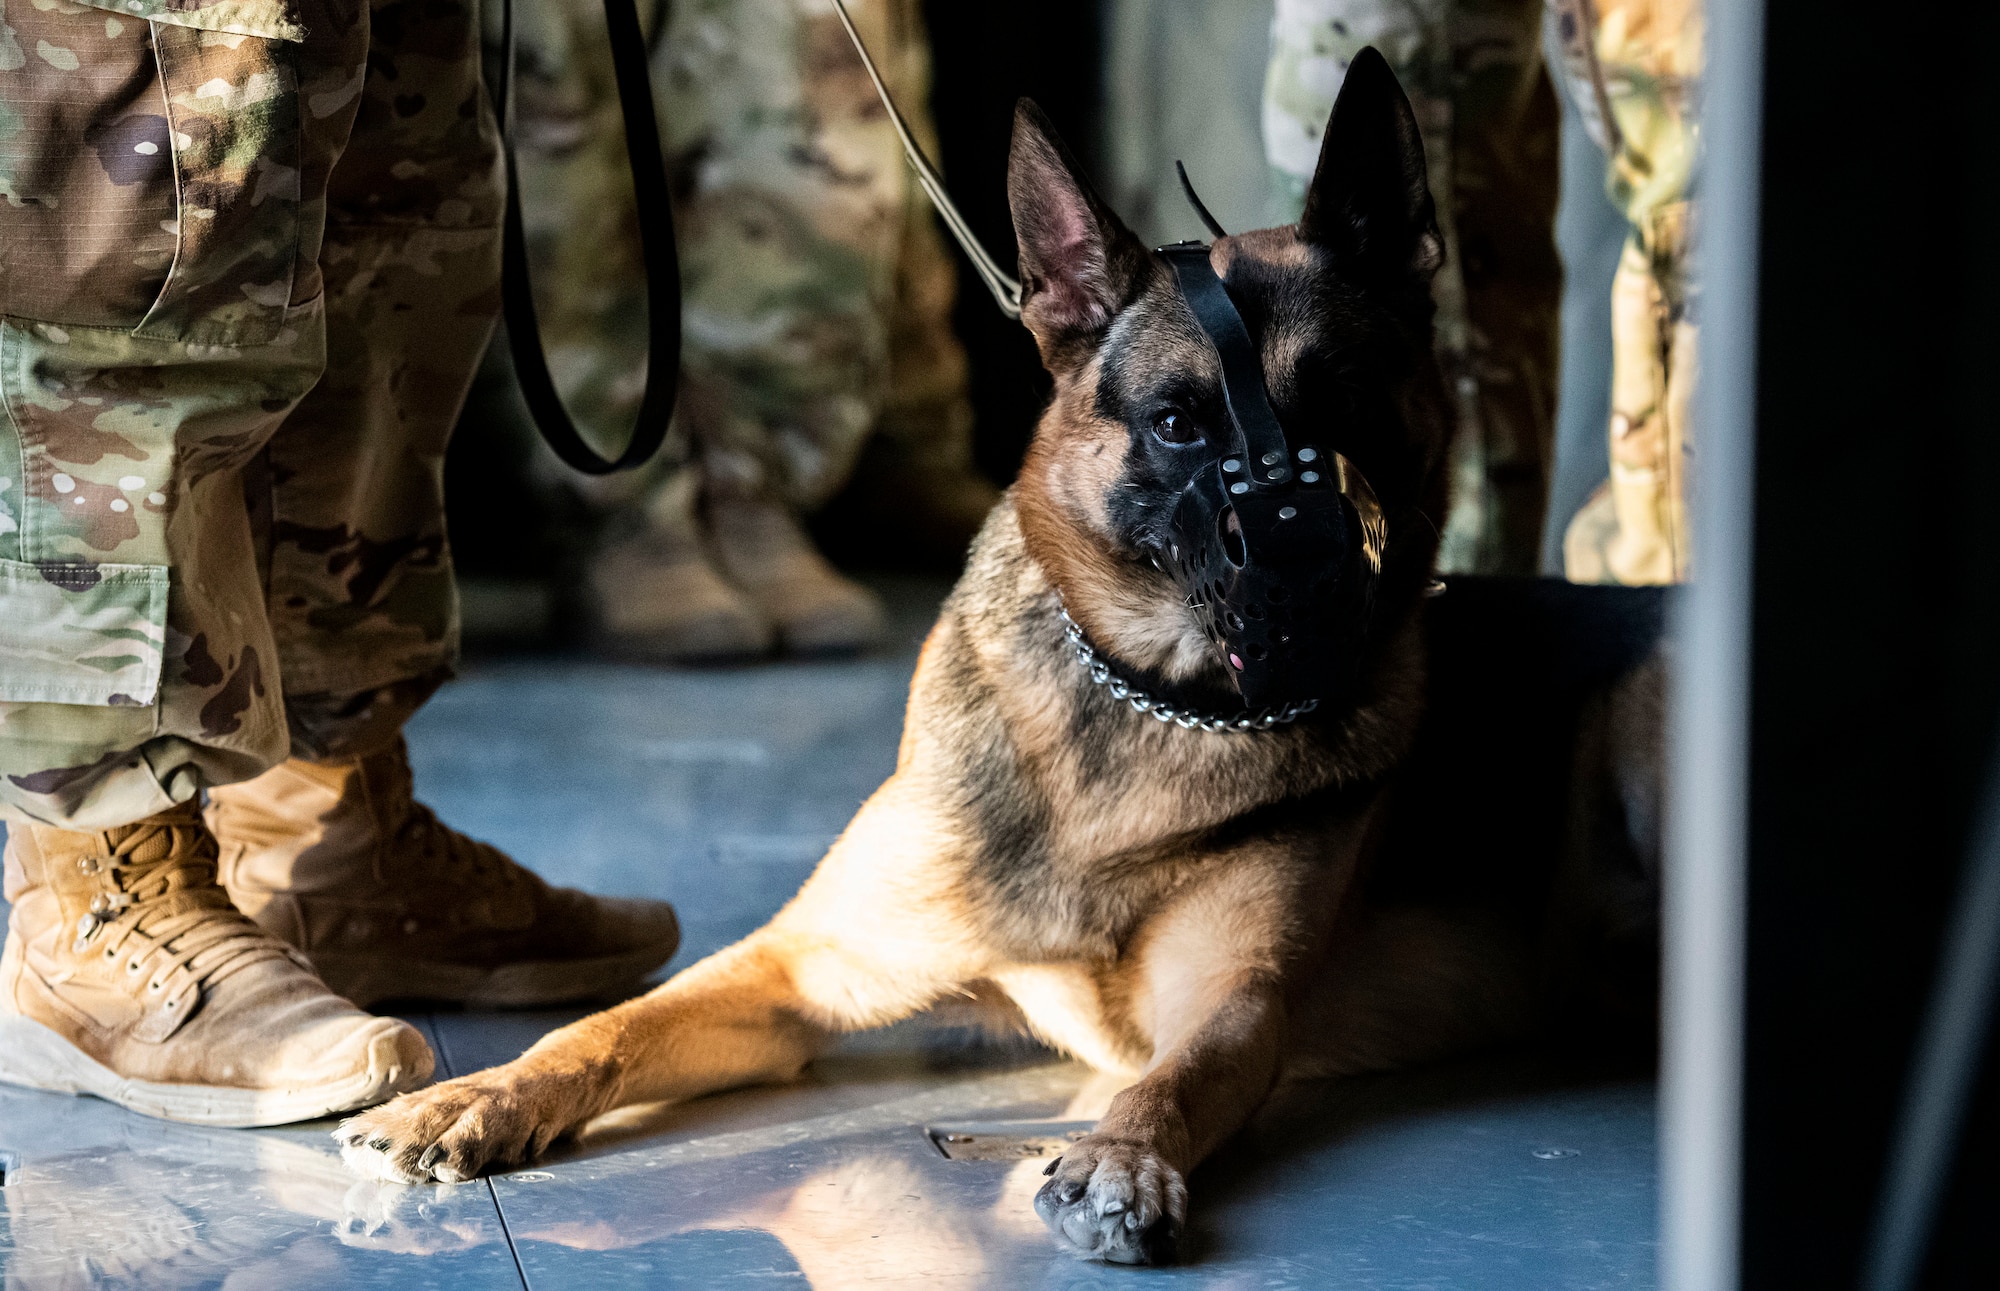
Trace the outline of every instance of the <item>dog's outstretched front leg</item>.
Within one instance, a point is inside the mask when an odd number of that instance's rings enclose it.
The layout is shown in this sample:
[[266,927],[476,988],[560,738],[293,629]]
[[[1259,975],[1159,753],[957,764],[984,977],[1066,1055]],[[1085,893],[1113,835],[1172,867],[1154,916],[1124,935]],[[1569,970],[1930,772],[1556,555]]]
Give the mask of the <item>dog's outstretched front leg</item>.
[[1116,1096],[1095,1130],[1064,1153],[1035,1199],[1036,1210],[1062,1245],[1078,1254],[1120,1263],[1154,1263],[1171,1259],[1187,1212],[1186,1175],[1259,1106],[1277,1079],[1285,1040],[1286,1006],[1281,961],[1288,938],[1255,910],[1235,903],[1228,892],[1212,890],[1182,902],[1147,931],[1136,954],[1133,1020],[1152,1031],[1155,1058],[1142,1078]]
[[980,963],[938,918],[951,905],[950,874],[939,862],[950,838],[931,824],[920,799],[892,779],[862,810],[798,895],[765,928],[676,975],[648,994],[553,1032],[512,1062],[405,1096],[344,1122],[338,1133],[348,1163],[367,1176],[402,1182],[459,1181],[491,1167],[531,1160],[558,1138],[619,1105],[685,1099],[726,1088],[792,1078],[839,1032],[880,1025],[913,1012],[980,973]]
[[1210,1019],[1137,1082],[1116,1096],[1098,1127],[1049,1168],[1050,1178],[1035,1197],[1035,1209],[1063,1245],[1078,1254],[1118,1263],[1156,1263],[1172,1260],[1187,1211],[1186,1175],[1221,1141],[1240,1127],[1267,1095],[1278,1071],[1284,1005],[1275,984],[1252,977],[1233,984]]
[[788,1078],[815,1055],[827,1034],[798,1004],[782,952],[770,946],[767,929],[693,966],[653,992],[550,1033],[514,1061],[412,1093],[345,1121],[337,1132],[348,1164],[369,1176],[397,1182],[461,1182],[493,1166],[518,1164],[540,1155],[554,1140],[609,1109],[629,1103],[690,1097],[716,1088]]

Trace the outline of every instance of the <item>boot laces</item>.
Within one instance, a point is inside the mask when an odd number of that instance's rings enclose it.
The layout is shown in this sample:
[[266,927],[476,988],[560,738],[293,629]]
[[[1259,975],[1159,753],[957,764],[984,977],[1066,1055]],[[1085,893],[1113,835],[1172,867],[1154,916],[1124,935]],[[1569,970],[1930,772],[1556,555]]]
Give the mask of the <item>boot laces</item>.
[[195,822],[138,826],[115,845],[104,876],[110,890],[96,894],[74,947],[80,953],[93,941],[107,962],[124,958],[133,989],[159,994],[182,968],[200,985],[210,985],[250,964],[272,958],[289,957],[283,945],[238,911],[218,882],[217,846],[207,830]]
[[394,828],[397,855],[421,857],[426,869],[454,885],[465,887],[468,895],[496,884],[509,889],[521,883],[522,871],[498,851],[446,826],[429,807],[414,799],[414,777],[408,762],[407,746],[399,743],[394,751],[394,761],[375,786]]
[[428,806],[411,801],[396,834],[403,849],[412,849],[431,867],[441,868],[448,876],[484,885],[496,881],[510,887],[518,880],[515,866],[507,862],[498,851],[446,826]]

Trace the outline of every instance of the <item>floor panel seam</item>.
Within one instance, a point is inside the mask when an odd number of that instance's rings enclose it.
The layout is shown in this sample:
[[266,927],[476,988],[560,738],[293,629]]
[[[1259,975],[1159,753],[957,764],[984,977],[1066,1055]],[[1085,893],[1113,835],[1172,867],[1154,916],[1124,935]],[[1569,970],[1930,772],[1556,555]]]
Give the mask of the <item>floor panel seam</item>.
[[532,1291],[501,1202],[492,1179],[488,1177],[483,1180],[488,1191],[502,1235],[505,1241],[523,1291]]
[[439,1025],[438,1016],[435,1012],[424,1014],[426,1027],[434,1047],[439,1067],[443,1068],[443,1079],[455,1078],[459,1073],[452,1059],[443,1028]]

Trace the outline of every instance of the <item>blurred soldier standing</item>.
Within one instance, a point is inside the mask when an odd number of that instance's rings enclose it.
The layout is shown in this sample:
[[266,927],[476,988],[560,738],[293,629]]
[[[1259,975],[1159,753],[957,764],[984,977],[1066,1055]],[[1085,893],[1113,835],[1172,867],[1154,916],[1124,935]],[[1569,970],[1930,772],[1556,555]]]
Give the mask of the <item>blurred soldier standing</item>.
[[671,957],[678,931],[664,903],[606,902],[548,886],[495,850],[450,830],[413,800],[401,726],[454,666],[458,614],[441,507],[444,445],[497,309],[499,182],[497,137],[479,73],[477,9],[462,0],[39,0],[0,12],[0,498],[0,809],[8,821],[4,889],[13,906],[0,972],[0,1080],[101,1095],[155,1115],[214,1124],[271,1124],[359,1106],[425,1081],[433,1059],[417,1031],[351,1004],[414,994],[491,1004],[552,1002],[635,979]]
[[1612,286],[1612,405],[1609,430],[1610,476],[1571,521],[1564,540],[1565,573],[1572,581],[1644,584],[1681,582],[1690,575],[1686,495],[1692,439],[1687,417],[1696,370],[1696,326],[1689,269],[1691,211],[1689,185],[1698,139],[1695,96],[1701,65],[1703,33],[1701,0],[1547,0],[1564,57],[1564,76],[1592,139],[1608,156],[1606,191],[1631,228]]
[[1369,44],[1386,56],[1412,102],[1425,142],[1428,176],[1447,246],[1447,264],[1434,280],[1437,355],[1456,404],[1457,429],[1452,451],[1453,498],[1440,552],[1439,567],[1447,571],[1530,574],[1536,570],[1553,448],[1561,271],[1552,229],[1558,194],[1558,110],[1541,51],[1541,4],[1536,0],[1277,0],[1264,105],[1265,149],[1280,210],[1295,217],[1316,164],[1320,139],[1350,59]]
[[[653,69],[674,187],[685,305],[682,395],[670,444],[652,469],[584,486],[615,514],[591,572],[604,642],[619,653],[666,659],[857,649],[880,636],[883,615],[874,595],[835,572],[813,546],[798,520],[853,480],[895,523],[897,541],[960,550],[998,496],[973,470],[965,357],[950,328],[956,269],[830,0],[674,0]],[[539,0],[521,32],[520,156],[550,365],[577,418],[617,443],[637,406],[644,375],[640,264],[599,0]],[[930,152],[928,48],[918,0],[859,0],[848,7]]]

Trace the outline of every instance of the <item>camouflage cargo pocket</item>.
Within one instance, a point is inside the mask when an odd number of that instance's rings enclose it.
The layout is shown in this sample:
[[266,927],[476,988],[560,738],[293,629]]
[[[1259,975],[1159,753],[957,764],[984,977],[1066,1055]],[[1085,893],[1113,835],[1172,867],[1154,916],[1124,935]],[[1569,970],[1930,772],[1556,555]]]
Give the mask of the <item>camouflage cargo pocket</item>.
[[300,234],[300,134],[296,44],[305,35],[292,0],[87,0],[0,0],[0,314],[52,323],[125,328],[158,340],[220,346],[263,345],[279,336],[294,301]]
[[158,693],[164,647],[168,570],[161,566],[94,564],[46,564],[0,559],[0,702],[152,706]]

